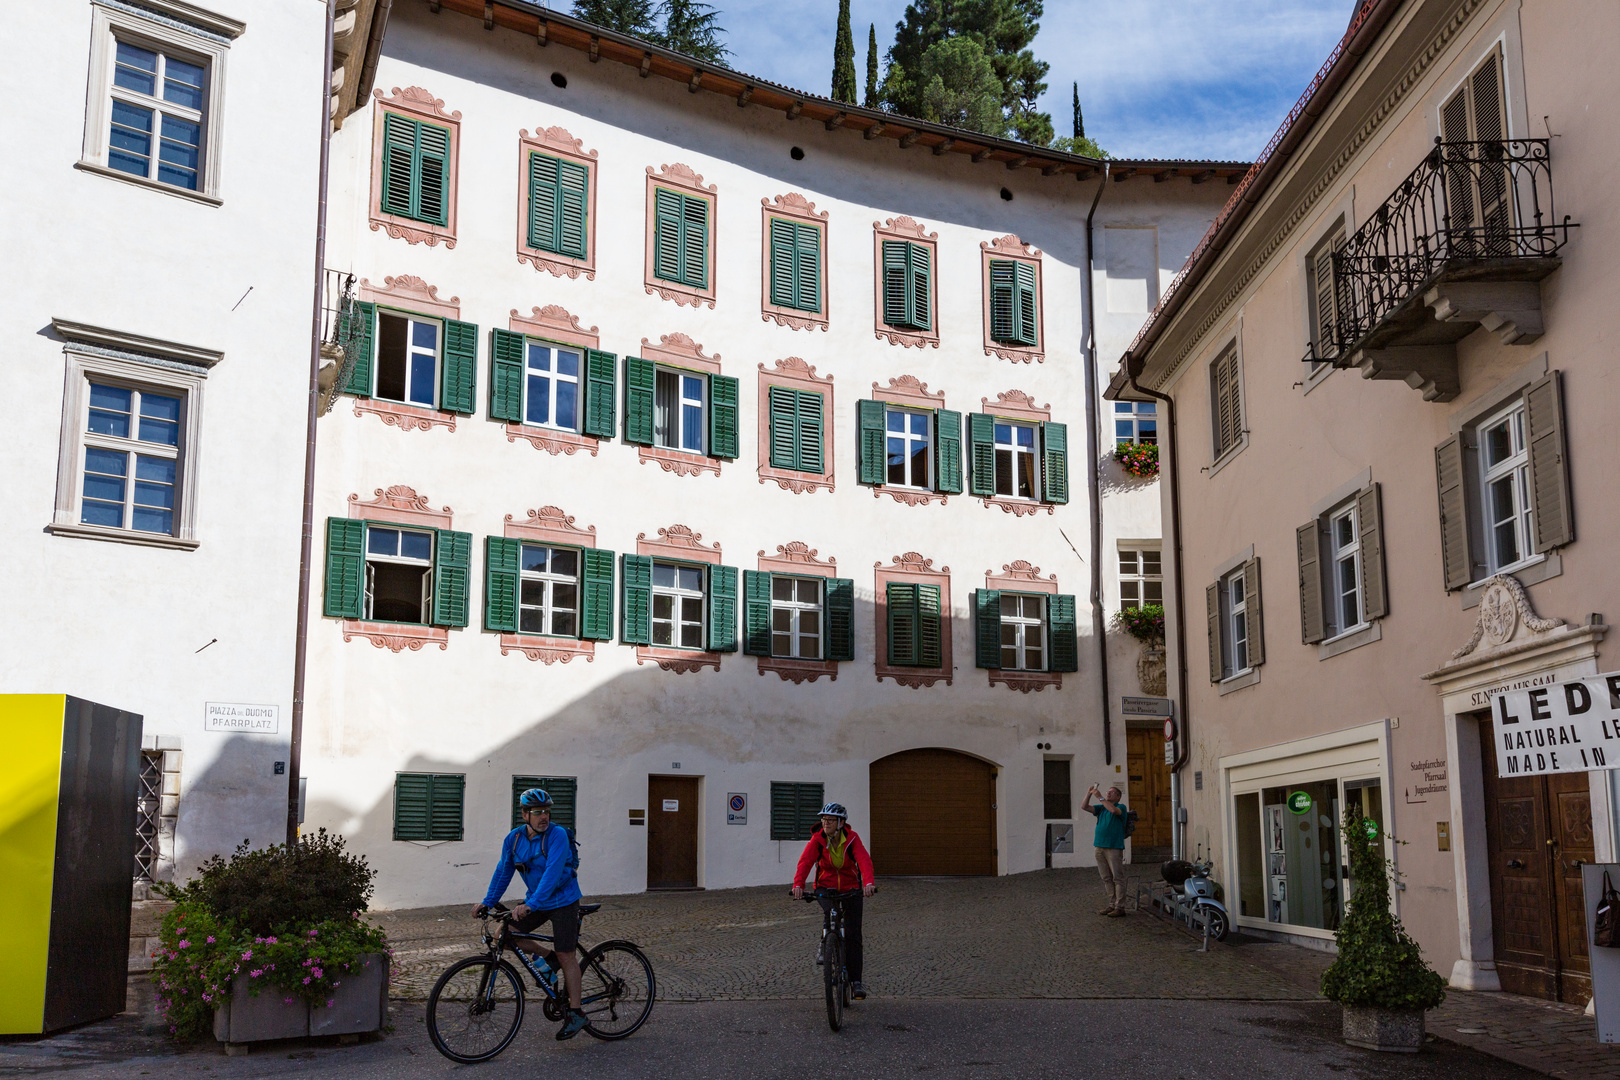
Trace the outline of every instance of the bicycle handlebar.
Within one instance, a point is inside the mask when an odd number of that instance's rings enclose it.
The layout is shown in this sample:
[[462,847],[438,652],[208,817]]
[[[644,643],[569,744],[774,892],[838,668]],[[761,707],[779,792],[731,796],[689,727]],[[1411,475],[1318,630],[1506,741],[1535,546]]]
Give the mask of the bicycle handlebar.
[[[861,896],[863,891],[860,887],[856,889],[838,892],[828,891],[818,891],[805,890],[804,894],[798,898],[804,902],[812,902],[822,898],[837,900],[856,898]],[[873,892],[877,891],[876,885]]]

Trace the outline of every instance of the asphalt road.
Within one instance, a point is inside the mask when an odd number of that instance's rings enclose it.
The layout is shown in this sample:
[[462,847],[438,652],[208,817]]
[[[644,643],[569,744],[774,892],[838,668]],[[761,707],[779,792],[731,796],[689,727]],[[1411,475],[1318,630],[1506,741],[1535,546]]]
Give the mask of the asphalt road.
[[1337,1078],[1510,1080],[1540,1075],[1450,1043],[1434,1041],[1419,1056],[1374,1054],[1338,1041],[1339,1009],[1327,1003],[1134,1000],[1053,1001],[1004,999],[869,1000],[850,1009],[843,1032],[829,1033],[819,1001],[659,1002],[645,1028],[624,1042],[605,1044],[584,1036],[560,1045],[538,1010],[530,1010],[518,1039],[500,1058],[483,1066],[457,1066],[437,1055],[425,1035],[420,1002],[394,1002],[394,1031],[385,1038],[356,1046],[263,1044],[248,1056],[228,1057],[215,1047],[180,1053],[157,1047],[151,1038],[121,1041],[103,1025],[46,1041],[0,1043],[0,1076],[67,1075],[76,1078],[225,1078],[292,1077],[331,1080],[392,1080],[396,1078],[555,1075],[577,1080],[623,1080],[628,1077],[668,1080],[805,1080],[810,1076],[936,1080],[1077,1080],[1149,1077],[1155,1080],[1281,1080],[1332,1075]]

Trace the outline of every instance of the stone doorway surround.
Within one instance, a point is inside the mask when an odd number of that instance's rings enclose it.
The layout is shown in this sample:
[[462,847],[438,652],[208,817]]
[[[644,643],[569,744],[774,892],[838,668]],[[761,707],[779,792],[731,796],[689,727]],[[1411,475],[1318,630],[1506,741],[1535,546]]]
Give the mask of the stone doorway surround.
[[[1455,778],[1450,791],[1453,852],[1458,910],[1460,956],[1451,972],[1450,985],[1463,990],[1499,991],[1501,987],[1495,964],[1481,755],[1476,714],[1489,708],[1495,694],[1535,685],[1587,677],[1600,673],[1599,649],[1608,629],[1599,615],[1589,615],[1581,625],[1537,616],[1521,583],[1510,575],[1498,575],[1485,583],[1473,632],[1443,665],[1421,676],[1441,697],[1449,765]],[[1588,773],[1597,860],[1616,861],[1616,778],[1611,770]]]

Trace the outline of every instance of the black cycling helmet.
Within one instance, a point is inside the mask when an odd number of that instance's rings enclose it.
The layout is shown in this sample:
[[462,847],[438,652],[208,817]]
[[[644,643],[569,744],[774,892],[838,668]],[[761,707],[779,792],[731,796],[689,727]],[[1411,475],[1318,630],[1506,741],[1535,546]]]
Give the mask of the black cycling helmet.
[[551,810],[554,804],[552,797],[545,790],[537,788],[530,788],[523,792],[518,800],[522,810],[539,809]]
[[834,802],[828,802],[821,810],[819,815],[824,817],[829,816],[838,818],[842,820],[847,820],[848,814],[846,808],[841,804]]

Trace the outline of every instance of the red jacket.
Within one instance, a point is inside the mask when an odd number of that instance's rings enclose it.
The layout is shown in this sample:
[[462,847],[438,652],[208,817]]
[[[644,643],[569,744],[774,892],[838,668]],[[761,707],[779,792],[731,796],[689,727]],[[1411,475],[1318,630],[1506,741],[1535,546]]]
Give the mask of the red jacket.
[[835,853],[829,846],[826,834],[819,827],[809,840],[799,859],[793,882],[795,888],[805,888],[807,875],[813,865],[816,870],[815,887],[840,891],[849,891],[876,880],[870,857],[863,843],[853,829],[846,825],[842,829],[842,850]]

